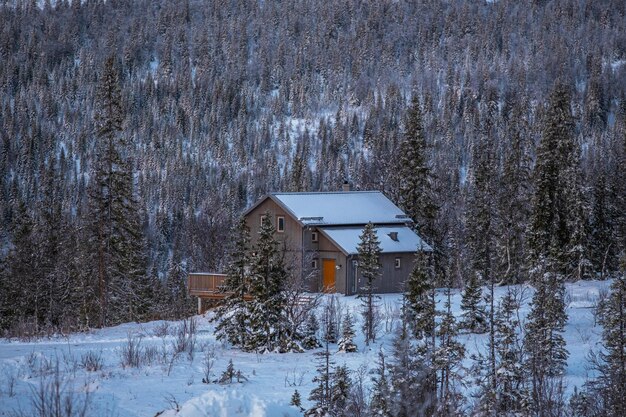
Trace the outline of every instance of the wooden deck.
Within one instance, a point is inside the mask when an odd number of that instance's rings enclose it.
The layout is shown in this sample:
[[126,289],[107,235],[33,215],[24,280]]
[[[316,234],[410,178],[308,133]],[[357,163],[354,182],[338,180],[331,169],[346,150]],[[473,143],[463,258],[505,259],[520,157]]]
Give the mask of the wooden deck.
[[[188,287],[189,295],[205,299],[221,300],[232,293],[227,291],[226,292],[225,282],[227,275],[218,273],[190,273],[188,276]],[[245,299],[251,299],[251,296],[247,295],[246,294]]]

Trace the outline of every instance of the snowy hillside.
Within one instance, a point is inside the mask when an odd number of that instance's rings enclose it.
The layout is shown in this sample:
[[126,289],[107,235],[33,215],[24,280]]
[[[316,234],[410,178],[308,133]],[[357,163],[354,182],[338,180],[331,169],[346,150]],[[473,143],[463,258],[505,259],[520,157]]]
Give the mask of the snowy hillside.
[[[198,324],[192,358],[185,352],[173,357],[174,346],[180,342],[176,335],[181,322],[167,322],[159,321],[141,324],[131,323],[81,334],[27,342],[0,339],[0,416],[17,415],[31,415],[36,394],[42,381],[48,383],[54,379],[54,363],[58,362],[62,382],[61,389],[72,394],[76,405],[88,398],[89,416],[249,416],[300,416],[300,411],[288,404],[296,388],[302,396],[304,408],[308,405],[307,397],[313,386],[316,363],[315,350],[300,354],[263,354],[245,353],[216,342],[213,332],[214,325],[208,321],[211,313],[196,318]],[[600,294],[608,290],[610,281],[583,281],[567,285],[567,311],[569,318],[565,336],[570,354],[566,375],[568,390],[581,386],[587,375],[587,356],[600,340],[601,327],[595,325],[594,306]],[[368,348],[364,345],[362,332],[357,331],[358,353],[336,353],[337,347],[332,345],[333,359],[337,365],[346,364],[354,376],[360,372],[366,374],[365,381],[370,383],[369,373],[374,366],[379,349],[389,350],[394,328],[399,322],[400,295],[395,294],[382,296],[380,338]],[[229,384],[203,383],[206,358],[215,360],[210,381],[218,379],[231,359],[235,369],[241,371],[242,382]],[[466,367],[471,366],[470,353],[484,350],[487,335],[461,335],[460,339],[468,351],[465,362]],[[524,300],[520,313],[523,318],[528,312],[528,306],[533,290],[528,285],[496,288],[498,299],[512,289]],[[122,352],[128,347],[129,339],[138,343],[139,367],[123,366]],[[359,321],[359,299],[339,296],[340,308],[352,310]],[[460,295],[457,290],[452,297],[454,314],[459,315]],[[471,378],[467,377],[463,388],[468,398],[473,389]],[[439,308],[443,308],[443,294],[438,294]],[[101,356],[101,367],[92,365],[99,362]],[[99,370],[88,371],[90,366]]]

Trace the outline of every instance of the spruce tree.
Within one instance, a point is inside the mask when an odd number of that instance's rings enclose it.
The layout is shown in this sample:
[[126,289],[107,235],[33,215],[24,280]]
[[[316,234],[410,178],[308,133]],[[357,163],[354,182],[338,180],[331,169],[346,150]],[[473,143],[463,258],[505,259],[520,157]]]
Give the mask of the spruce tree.
[[467,329],[471,333],[482,333],[486,331],[487,327],[487,319],[483,304],[482,303],[482,289],[475,274],[470,273],[470,277],[467,282],[463,291],[461,303],[462,319],[460,325],[463,329]]
[[301,400],[301,396],[297,389],[296,389],[293,394],[290,401],[290,405],[291,405],[297,408],[301,411],[303,411]]
[[409,325],[412,329],[413,335],[418,339],[431,337],[434,335],[435,323],[435,315],[434,284],[432,276],[432,270],[428,264],[428,255],[418,247],[414,268],[407,281],[405,287],[406,313],[408,317]]
[[363,329],[365,336],[365,341],[368,346],[370,342],[375,340],[375,323],[377,311],[374,281],[379,277],[380,262],[379,257],[381,252],[380,243],[378,239],[374,225],[370,222],[365,227],[360,237],[360,242],[357,248],[358,252],[358,268],[365,285],[361,288],[358,297],[362,300]]
[[[489,355],[477,354],[472,357],[474,362],[471,370],[476,380],[477,392],[473,395],[476,399],[472,415],[483,416],[501,415],[506,416],[515,416],[529,413],[526,407],[528,396],[525,386],[525,375],[522,367],[523,357],[523,349],[518,336],[519,328],[519,322],[517,318],[517,311],[519,305],[510,291],[501,299],[496,312],[495,319],[496,328],[494,349],[496,362],[496,367],[494,373]],[[486,347],[491,351],[491,340]]]
[[330,415],[338,417],[351,417],[350,411],[346,409],[349,403],[352,382],[350,377],[350,373],[346,365],[338,366],[334,368],[331,378],[330,407]]
[[529,268],[536,279],[541,278],[543,271],[536,269],[550,257],[554,261],[559,273],[579,279],[587,276],[588,268],[587,250],[588,228],[586,217],[587,206],[582,185],[582,175],[580,169],[580,148],[575,138],[574,123],[571,108],[571,100],[568,88],[563,83],[557,83],[551,93],[542,133],[542,138],[537,151],[536,163],[533,175],[534,189],[528,239],[530,251]]
[[529,373],[529,383],[531,391],[531,410],[536,413],[559,413],[563,408],[563,377],[567,359],[569,355],[563,335],[564,329],[567,319],[564,302],[565,290],[555,262],[542,265],[543,273],[537,284],[531,303],[531,310],[527,319],[524,343],[526,354],[525,366]]
[[[329,413],[331,408],[331,371],[333,364],[330,353],[329,346],[327,339],[324,343],[324,348],[319,352],[315,353],[318,359],[317,373],[313,380],[316,385],[310,394],[308,399],[314,403],[312,407],[304,414],[307,416],[323,417]],[[331,320],[329,312],[326,308],[322,322],[322,329],[325,332]]]
[[97,281],[99,316],[98,324],[102,326],[127,320],[146,319],[150,295],[146,293],[150,286],[146,278],[146,271],[143,236],[140,223],[138,206],[133,190],[132,163],[123,155],[130,151],[128,141],[123,129],[123,114],[120,84],[115,63],[115,59],[112,55],[106,61],[98,88],[96,116],[97,156],[90,185],[89,198],[89,239],[87,247],[89,259],[88,266]]
[[414,93],[404,121],[404,128],[403,137],[400,144],[397,172],[399,205],[408,216],[412,219],[417,230],[421,235],[433,242],[435,231],[434,223],[437,213],[433,189],[433,180],[431,170],[428,163],[427,146],[422,118],[422,112],[418,94]]
[[597,372],[597,376],[585,384],[585,393],[591,398],[596,405],[595,413],[585,415],[592,416],[600,415],[616,417],[626,415],[626,253],[622,255],[621,274],[614,279],[609,297],[600,307],[599,321],[603,328],[602,337],[602,350],[594,355],[593,364]]
[[403,324],[397,328],[393,342],[392,361],[389,367],[389,377],[391,388],[390,407],[393,415],[398,417],[421,416],[428,416],[434,413],[436,401],[436,378],[432,364],[432,353],[422,341],[413,342],[411,336],[407,330],[407,314],[402,315]]
[[357,347],[353,340],[355,335],[354,329],[354,325],[353,321],[352,316],[349,312],[346,312],[342,324],[342,336],[338,343],[338,351],[343,352],[351,353],[357,351]]
[[248,317],[249,323],[247,327],[250,335],[244,346],[245,350],[264,351],[283,350],[282,344],[291,336],[286,334],[288,327],[285,322],[283,311],[285,303],[283,289],[287,279],[287,273],[284,263],[283,255],[278,248],[278,242],[275,238],[275,228],[272,222],[270,213],[266,212],[262,220],[258,240],[251,258],[250,277],[250,294],[253,298],[248,305]]
[[377,368],[373,371],[372,384],[372,396],[370,402],[370,414],[375,416],[386,417],[392,417],[392,413],[390,401],[391,397],[390,388],[388,380],[388,372],[385,360],[386,359],[384,353],[381,348],[378,354]]
[[316,316],[313,312],[310,312],[306,321],[304,336],[302,343],[302,347],[305,349],[313,349],[321,347],[320,341],[318,340],[317,333],[319,329],[319,323]]
[[247,334],[249,307],[245,298],[248,291],[250,277],[248,272],[250,260],[250,231],[243,216],[233,228],[234,239],[228,255],[229,260],[226,270],[225,290],[229,293],[216,311],[215,318],[220,320],[216,327],[215,332],[219,340],[226,340],[234,346],[244,346],[247,342]]
[[445,308],[437,333],[439,338],[439,342],[433,354],[434,358],[433,360],[434,368],[439,371],[439,384],[437,406],[437,410],[436,414],[444,416],[450,416],[461,415],[463,398],[458,389],[463,377],[459,373],[465,353],[465,348],[457,339],[458,330],[456,321],[451,309],[451,292],[449,287],[447,287]]

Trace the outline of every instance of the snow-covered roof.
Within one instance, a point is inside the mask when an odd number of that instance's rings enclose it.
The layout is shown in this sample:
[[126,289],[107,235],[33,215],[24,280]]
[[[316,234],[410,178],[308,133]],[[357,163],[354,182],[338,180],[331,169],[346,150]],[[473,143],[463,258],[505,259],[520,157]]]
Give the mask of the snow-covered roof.
[[[424,251],[432,251],[432,248],[421,239],[413,230],[406,226],[385,226],[383,227],[377,227],[376,230],[382,253],[392,253],[415,252],[420,249]],[[333,227],[323,227],[318,229],[346,254],[350,255],[358,253],[357,247],[360,242],[360,237],[363,231],[362,228],[356,227],[335,228]]]
[[271,198],[293,215],[297,220],[306,225],[348,225],[365,224],[369,222],[376,224],[403,224],[410,220],[404,213],[383,194],[378,191],[351,191],[347,192],[314,192],[292,193],[277,193],[269,194]]

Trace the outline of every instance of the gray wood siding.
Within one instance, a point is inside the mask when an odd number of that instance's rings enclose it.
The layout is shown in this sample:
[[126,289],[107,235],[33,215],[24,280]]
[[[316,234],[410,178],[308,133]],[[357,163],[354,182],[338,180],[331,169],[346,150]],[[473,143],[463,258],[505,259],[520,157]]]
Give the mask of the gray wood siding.
[[251,233],[251,244],[255,245],[258,239],[258,231],[261,225],[261,217],[268,211],[270,212],[274,226],[277,227],[277,217],[282,215],[285,219],[285,228],[284,232],[276,232],[275,237],[282,244],[286,254],[285,259],[287,268],[289,268],[295,276],[302,276],[303,272],[302,232],[302,229],[299,223],[270,198],[268,198],[252,211],[246,215],[246,221]]
[[[374,283],[375,293],[396,293],[404,291],[404,283],[408,278],[413,268],[415,259],[415,255],[411,253],[385,253],[380,256],[381,267],[379,276]],[[360,292],[365,283],[357,268],[356,274],[357,276],[357,289],[356,293]],[[353,263],[349,262],[347,274],[350,278],[349,283],[354,279],[355,271]],[[395,258],[400,258],[401,262],[400,268],[395,268]],[[347,294],[353,294],[352,289],[348,288]],[[358,260],[358,256],[353,256],[352,260]]]

